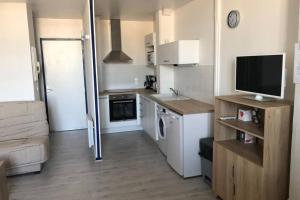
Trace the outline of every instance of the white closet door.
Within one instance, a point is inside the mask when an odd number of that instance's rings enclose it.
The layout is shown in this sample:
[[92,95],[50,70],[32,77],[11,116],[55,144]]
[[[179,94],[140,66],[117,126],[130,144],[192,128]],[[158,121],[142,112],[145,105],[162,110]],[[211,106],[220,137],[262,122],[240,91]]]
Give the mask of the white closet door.
[[43,40],[43,52],[45,72],[47,95],[47,100],[49,116],[50,129],[53,131],[61,131],[81,129],[87,129],[85,96],[84,79],[82,45],[80,40]]

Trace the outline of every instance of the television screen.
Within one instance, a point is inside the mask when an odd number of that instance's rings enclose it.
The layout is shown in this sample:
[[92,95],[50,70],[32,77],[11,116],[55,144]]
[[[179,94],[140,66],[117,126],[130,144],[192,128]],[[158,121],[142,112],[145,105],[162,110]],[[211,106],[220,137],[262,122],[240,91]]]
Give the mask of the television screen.
[[249,92],[257,94],[272,96],[279,97],[283,96],[282,86],[283,82],[283,69],[285,60],[283,54],[279,55],[255,56],[247,56],[237,57],[236,64],[236,90],[241,91]]

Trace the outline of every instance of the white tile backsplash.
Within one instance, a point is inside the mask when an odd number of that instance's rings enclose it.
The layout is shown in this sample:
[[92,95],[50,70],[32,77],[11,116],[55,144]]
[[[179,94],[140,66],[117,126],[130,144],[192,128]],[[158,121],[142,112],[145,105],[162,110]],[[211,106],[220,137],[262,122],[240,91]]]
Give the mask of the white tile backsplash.
[[176,67],[174,71],[174,85],[176,89],[179,89],[182,95],[212,104],[214,101],[214,66],[186,66],[182,67]]
[[145,76],[148,75],[154,75],[154,68],[143,65],[121,64],[103,64],[102,71],[102,86],[104,87],[100,87],[104,90],[123,89],[143,88],[144,86]]

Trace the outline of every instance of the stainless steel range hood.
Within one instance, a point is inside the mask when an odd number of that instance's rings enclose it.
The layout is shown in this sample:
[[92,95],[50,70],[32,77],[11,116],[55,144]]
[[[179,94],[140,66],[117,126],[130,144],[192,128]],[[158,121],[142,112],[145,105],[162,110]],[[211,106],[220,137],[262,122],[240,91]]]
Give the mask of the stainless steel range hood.
[[111,41],[112,51],[104,58],[103,62],[106,63],[132,63],[133,60],[122,51],[122,45],[121,32],[121,28],[120,19],[111,19]]

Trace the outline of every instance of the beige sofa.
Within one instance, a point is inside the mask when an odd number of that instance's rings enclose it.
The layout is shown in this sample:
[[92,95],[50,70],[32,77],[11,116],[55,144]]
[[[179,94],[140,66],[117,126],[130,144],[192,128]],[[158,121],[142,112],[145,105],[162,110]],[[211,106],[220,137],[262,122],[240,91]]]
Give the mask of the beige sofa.
[[6,161],[7,175],[15,175],[41,171],[42,164],[48,160],[49,154],[49,127],[46,119],[45,104],[42,102],[7,102],[3,103],[0,103],[0,160]]

